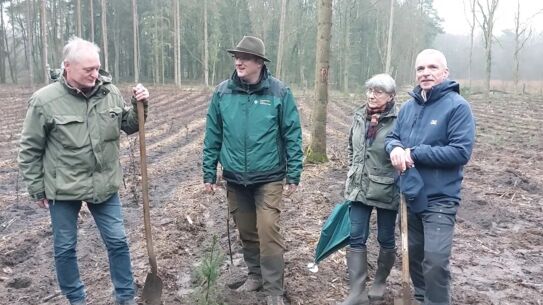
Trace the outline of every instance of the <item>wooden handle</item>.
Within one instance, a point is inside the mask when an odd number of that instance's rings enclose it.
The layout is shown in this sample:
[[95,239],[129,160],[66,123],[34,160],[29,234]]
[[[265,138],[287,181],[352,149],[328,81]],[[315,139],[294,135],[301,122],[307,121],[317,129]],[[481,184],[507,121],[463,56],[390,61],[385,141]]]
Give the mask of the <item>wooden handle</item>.
[[148,190],[148,183],[146,155],[145,134],[144,124],[145,122],[143,102],[137,102],[137,107],[139,131],[140,157],[140,164],[142,180],[143,203],[144,221],[145,236],[151,270],[152,274],[157,274],[157,264],[156,257],[154,250],[151,230],[149,201]]
[[410,294],[411,296],[410,287],[409,263],[408,242],[408,234],[407,213],[407,209],[405,200],[404,196],[400,193],[400,205],[401,233],[401,242],[402,264],[402,299],[404,305],[410,304]]

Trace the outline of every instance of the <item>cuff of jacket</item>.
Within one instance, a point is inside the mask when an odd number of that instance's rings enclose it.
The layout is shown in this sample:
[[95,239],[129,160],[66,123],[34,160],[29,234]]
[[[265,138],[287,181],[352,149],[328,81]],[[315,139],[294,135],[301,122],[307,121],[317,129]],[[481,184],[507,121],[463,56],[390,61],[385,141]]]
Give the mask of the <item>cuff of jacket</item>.
[[41,191],[43,192],[33,193],[35,194],[30,194],[30,197],[34,200],[38,200],[45,199],[46,197],[46,196],[45,192]]

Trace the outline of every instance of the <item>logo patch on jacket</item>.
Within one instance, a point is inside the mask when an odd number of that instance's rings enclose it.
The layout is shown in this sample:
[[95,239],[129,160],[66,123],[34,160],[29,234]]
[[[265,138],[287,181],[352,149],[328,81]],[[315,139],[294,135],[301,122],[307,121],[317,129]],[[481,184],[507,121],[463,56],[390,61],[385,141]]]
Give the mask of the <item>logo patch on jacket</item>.
[[437,125],[437,120],[431,120],[430,125]]
[[271,101],[269,100],[264,99],[260,100],[255,100],[255,104],[266,105],[268,106],[271,105]]

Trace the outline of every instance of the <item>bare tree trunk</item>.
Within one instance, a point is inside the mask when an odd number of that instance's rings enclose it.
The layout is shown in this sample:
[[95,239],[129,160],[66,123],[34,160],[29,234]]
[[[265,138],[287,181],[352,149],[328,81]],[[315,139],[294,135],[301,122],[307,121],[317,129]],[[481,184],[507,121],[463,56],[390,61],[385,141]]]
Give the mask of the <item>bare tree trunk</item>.
[[177,7],[178,1],[176,0],[172,0],[172,16],[173,21],[172,42],[173,53],[174,71],[174,82],[177,86],[179,78],[178,63],[177,51],[178,52],[177,46],[178,28],[177,11]]
[[490,93],[491,66],[492,60],[492,45],[494,37],[493,34],[493,30],[495,18],[495,14],[499,1],[500,0],[491,0],[491,2],[486,1],[486,5],[485,7],[481,4],[481,0],[477,0],[477,5],[479,6],[483,20],[479,22],[482,30],[485,43],[486,73],[485,85],[484,92],[484,97],[488,100]]
[[93,1],[95,0],[89,0],[90,14],[90,39],[93,43],[95,39],[94,24],[94,14]]
[[280,79],[282,78],[282,65],[284,49],[285,37],[285,28],[286,16],[287,4],[287,0],[282,0],[281,5],[280,25],[279,38],[277,54],[276,70],[275,73],[276,77]]
[[468,0],[470,6],[471,20],[467,20],[470,27],[470,43],[468,71],[468,86],[471,91],[472,83],[472,67],[473,57],[474,37],[474,33],[476,18],[476,0]]
[[29,54],[28,52],[28,62],[29,74],[30,86],[33,91],[34,87],[34,67],[32,57],[33,59],[33,36],[32,21],[31,21],[33,17],[33,1],[29,0],[26,1],[27,5],[27,13],[28,15],[26,19],[27,25],[27,36],[28,42],[27,42]]
[[137,0],[132,0],[132,7],[133,29],[133,53],[134,75],[134,82],[137,83],[139,82],[139,31],[138,20]]
[[176,47],[178,51],[177,50],[178,61],[177,59],[178,65],[178,72],[179,76],[177,85],[181,88],[183,72],[182,74],[181,50],[181,33],[180,29],[181,25],[181,18],[180,5],[179,1],[176,1],[177,27],[177,45]]
[[8,49],[7,32],[5,36],[6,38],[6,50],[8,51],[8,61],[9,59],[9,54],[11,53],[12,57],[10,61],[10,75],[14,84],[17,84],[18,77],[17,74],[17,39],[15,29],[15,21],[14,10],[13,8],[15,4],[14,1],[10,1],[10,7],[11,5],[10,13],[10,17],[12,25],[11,27],[12,31],[12,53],[11,51],[10,53]]
[[76,12],[77,16],[76,20],[77,32],[78,37],[82,38],[82,25],[81,6],[81,0],[77,0],[76,3]]
[[[6,33],[4,22],[3,13],[0,13],[0,83],[6,83],[6,67],[5,60],[8,56],[7,52],[6,51],[4,41],[5,41],[4,37]],[[3,12],[3,4],[4,3],[0,2],[0,12]]]
[[46,16],[46,0],[41,0],[41,18],[40,22],[42,41],[42,64],[44,76],[43,82],[47,85],[49,77],[48,50],[48,40]]
[[513,56],[514,64],[513,78],[514,80],[514,93],[518,94],[519,73],[520,67],[520,63],[519,56],[522,49],[524,48],[525,44],[531,36],[532,32],[527,25],[521,27],[520,16],[520,2],[521,1],[517,0],[517,10],[515,16],[515,47]]
[[104,66],[104,70],[108,71],[108,49],[107,28],[107,0],[101,0],[101,20],[102,28],[103,48]]
[[394,15],[394,10],[395,0],[390,0],[390,7],[389,24],[387,40],[387,44],[386,59],[385,69],[386,73],[387,73],[391,74],[391,70],[392,40],[393,35]]
[[328,86],[329,64],[330,45],[332,22],[332,4],[333,0],[318,0],[318,19],[316,57],[315,84],[315,94],[316,98],[313,106],[312,115],[311,140],[308,148],[306,161],[312,163],[322,163],[328,160],[326,152],[326,121],[328,97]]
[[208,64],[209,60],[208,39],[208,15],[207,0],[204,0],[204,56],[203,60],[204,78],[204,83],[206,87],[209,86],[209,69]]

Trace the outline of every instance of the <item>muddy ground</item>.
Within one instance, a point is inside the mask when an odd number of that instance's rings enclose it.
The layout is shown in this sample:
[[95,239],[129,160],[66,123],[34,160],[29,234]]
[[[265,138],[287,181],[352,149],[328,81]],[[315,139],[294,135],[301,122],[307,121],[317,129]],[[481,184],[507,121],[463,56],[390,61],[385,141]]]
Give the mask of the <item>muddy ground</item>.
[[[462,205],[459,212],[452,261],[454,304],[502,305],[543,304],[543,130],[543,97],[536,96],[495,95],[491,103],[477,95],[470,97],[477,122],[477,141],[471,162],[466,166]],[[261,294],[238,293],[227,288],[239,282],[244,272],[238,239],[231,222],[234,266],[230,265],[227,240],[225,192],[221,189],[214,195],[203,195],[201,179],[201,150],[209,91],[197,88],[179,90],[172,87],[151,87],[152,102],[147,125],[148,168],[150,180],[151,215],[160,275],[164,282],[163,304],[196,304],[193,295],[199,284],[194,275],[214,236],[218,237],[224,257],[218,286],[215,292],[219,303],[236,305],[263,304]],[[68,304],[59,292],[54,273],[51,229],[47,210],[37,208],[29,199],[16,166],[17,144],[31,88],[0,86],[1,123],[0,128],[0,304]],[[286,254],[286,288],[288,304],[336,304],[348,293],[343,249],[320,264],[318,273],[310,273],[305,265],[311,261],[322,223],[335,204],[341,201],[346,170],[346,142],[352,111],[359,102],[356,96],[343,97],[333,95],[329,106],[327,135],[329,163],[321,165],[306,165],[299,191],[284,201],[282,224],[288,247]],[[144,238],[138,163],[139,158],[137,136],[122,135],[122,160],[125,184],[120,191],[124,207],[126,228],[129,236],[135,276],[140,289],[149,270]],[[89,213],[84,208],[80,218],[78,252],[82,277],[86,285],[89,304],[96,305],[112,304],[112,289],[105,250]],[[391,304],[400,291],[401,263],[399,258],[390,276],[385,300],[376,304]],[[296,92],[304,124],[304,144],[308,143],[311,102],[311,92]],[[369,248],[370,274],[375,270],[377,249],[375,235],[371,235]],[[129,95],[129,86],[122,86],[123,93]]]

